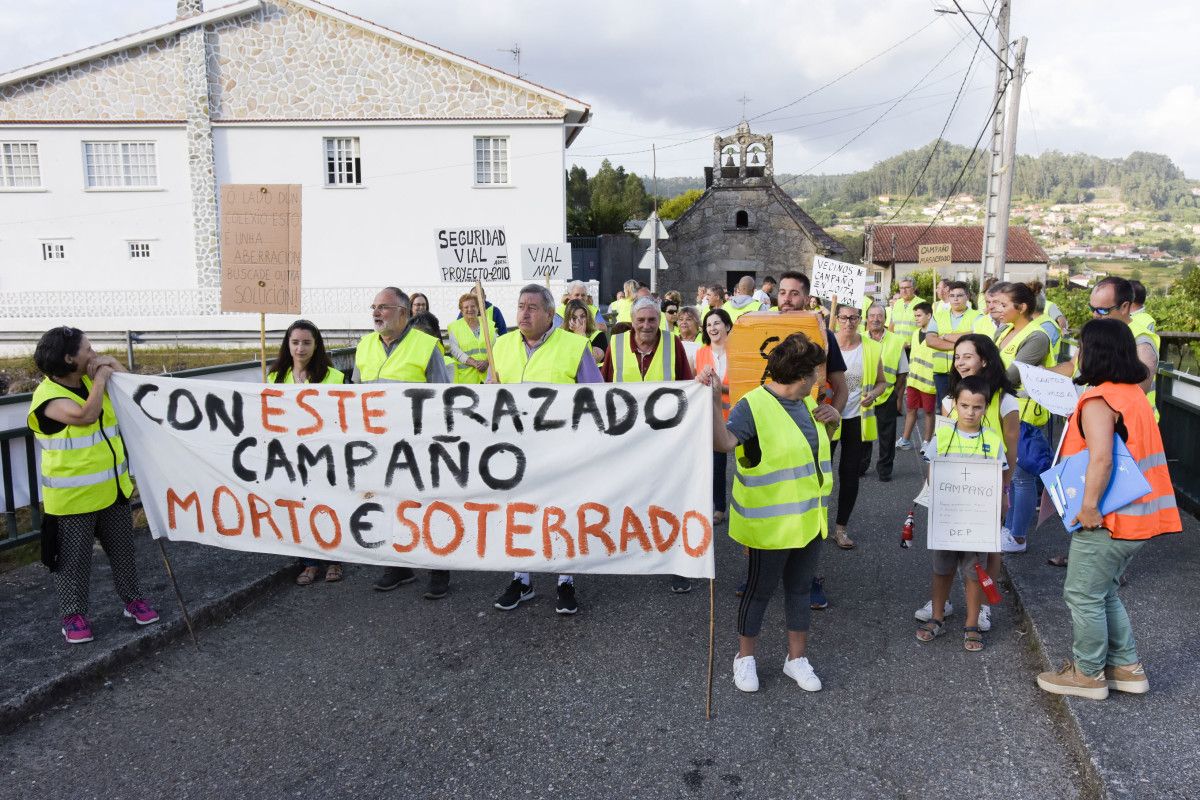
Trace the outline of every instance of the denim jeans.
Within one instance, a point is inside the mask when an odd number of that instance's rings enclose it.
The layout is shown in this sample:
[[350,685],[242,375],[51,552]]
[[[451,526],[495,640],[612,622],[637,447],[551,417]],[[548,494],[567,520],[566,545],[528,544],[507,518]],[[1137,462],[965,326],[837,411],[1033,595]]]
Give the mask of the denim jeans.
[[935,413],[941,413],[943,399],[949,395],[949,391],[950,377],[949,373],[934,373],[934,382],[936,389],[936,398]]
[[1073,629],[1073,653],[1078,669],[1086,675],[1097,675],[1106,665],[1123,666],[1137,663],[1139,659],[1128,615],[1118,594],[1119,579],[1136,553],[1146,542],[1113,539],[1107,529],[1076,531],[1072,536],[1063,596],[1072,615]]
[[1008,528],[1012,537],[1019,540],[1025,538],[1032,529],[1038,498],[1038,477],[1017,465],[1011,483],[1011,500],[1005,520],[1005,527]]

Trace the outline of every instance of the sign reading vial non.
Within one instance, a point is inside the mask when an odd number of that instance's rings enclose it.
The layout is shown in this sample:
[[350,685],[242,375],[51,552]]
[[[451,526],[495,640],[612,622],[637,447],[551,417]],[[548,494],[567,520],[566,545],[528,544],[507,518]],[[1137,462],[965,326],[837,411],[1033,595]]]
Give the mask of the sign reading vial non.
[[936,243],[918,245],[918,262],[921,266],[935,268],[948,267],[952,266],[952,249],[950,243]]
[[1000,552],[1002,476],[1000,459],[940,456],[930,462],[928,518],[928,549],[979,552]]
[[837,297],[840,302],[855,305],[864,293],[866,282],[866,270],[864,266],[851,264],[815,255],[813,261],[811,295],[828,300]]
[[560,280],[570,277],[572,260],[570,243],[523,244],[521,251],[522,278],[526,280]]
[[302,186],[293,184],[225,184],[220,189],[221,263],[221,310],[228,312],[278,313],[298,314],[301,310],[301,208]]
[[436,236],[437,258],[442,283],[473,283],[477,281],[485,284],[507,282],[512,278],[507,254],[506,235],[503,227],[454,228],[438,229]]

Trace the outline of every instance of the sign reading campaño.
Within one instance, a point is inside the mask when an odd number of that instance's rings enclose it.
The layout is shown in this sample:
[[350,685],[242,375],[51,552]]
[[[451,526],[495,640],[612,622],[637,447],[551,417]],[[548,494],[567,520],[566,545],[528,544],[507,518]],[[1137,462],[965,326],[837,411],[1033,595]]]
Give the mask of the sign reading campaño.
[[228,312],[278,313],[298,314],[301,310],[301,211],[302,186],[295,184],[225,184],[220,189],[221,263],[221,310]]
[[436,234],[437,259],[442,283],[473,283],[478,281],[484,284],[508,282],[511,277],[507,253],[505,230],[501,227],[483,227],[485,228],[439,229]]
[[547,280],[560,280],[570,277],[572,264],[571,247],[569,243],[524,244],[521,249],[522,257],[522,278],[526,280],[542,281]]
[[932,550],[946,550],[976,552],[1000,552],[1001,524],[1002,468],[1000,459],[945,456],[939,456],[930,461],[928,520],[928,548]]
[[841,304],[855,305],[865,292],[866,270],[864,266],[846,263],[820,256],[813,256],[811,295],[828,300],[836,297]]

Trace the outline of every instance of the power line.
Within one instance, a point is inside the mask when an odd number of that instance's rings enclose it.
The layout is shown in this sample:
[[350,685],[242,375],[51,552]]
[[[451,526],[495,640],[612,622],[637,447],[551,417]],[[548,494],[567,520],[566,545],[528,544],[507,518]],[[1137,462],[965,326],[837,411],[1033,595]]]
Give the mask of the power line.
[[952,0],[959,13],[976,34],[981,42],[986,45],[999,62],[1003,64],[1011,79],[1012,71],[1006,59],[999,54],[985,39],[983,34],[978,30],[970,19],[967,13],[962,7],[958,0]]

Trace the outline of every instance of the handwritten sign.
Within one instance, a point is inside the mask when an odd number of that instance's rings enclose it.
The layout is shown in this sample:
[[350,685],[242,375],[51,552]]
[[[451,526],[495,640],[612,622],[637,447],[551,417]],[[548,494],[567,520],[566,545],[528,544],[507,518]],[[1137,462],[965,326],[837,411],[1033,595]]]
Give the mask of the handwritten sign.
[[572,263],[571,244],[567,243],[546,243],[522,245],[522,279],[535,281],[564,279],[570,276]]
[[507,252],[505,231],[501,226],[456,229],[446,228],[438,230],[436,234],[437,258],[441,281],[445,283],[473,283],[478,281],[486,285],[511,281],[511,275]]
[[1034,401],[1050,410],[1054,414],[1066,417],[1073,413],[1079,396],[1079,389],[1070,378],[1040,367],[1019,362],[1015,362],[1019,371],[1023,387]]
[[918,246],[918,263],[924,267],[935,268],[950,267],[952,263],[952,248],[950,243],[939,243],[935,244],[923,244]]
[[301,310],[301,209],[302,186],[293,184],[225,184],[220,189],[221,265],[221,310],[229,312],[282,313],[298,314]]
[[929,549],[976,552],[1000,552],[1002,479],[1001,462],[997,459],[945,456],[937,456],[930,463],[927,541]]
[[865,294],[866,270],[864,266],[851,264],[815,255],[813,261],[811,294],[830,301],[835,295],[840,302],[854,304]]
[[[790,312],[786,313],[754,312],[740,316],[730,335],[727,351],[729,360],[727,369],[731,406],[757,386],[772,382],[766,372],[767,357],[777,344],[796,332],[802,333],[826,348],[825,330],[822,317],[814,312]],[[820,386],[814,388],[814,398],[819,392]]]
[[712,407],[707,388],[697,383],[546,386],[542,385],[254,384],[120,374],[108,385],[153,535],[238,550],[363,563],[439,569],[579,573],[714,575],[710,460]]

